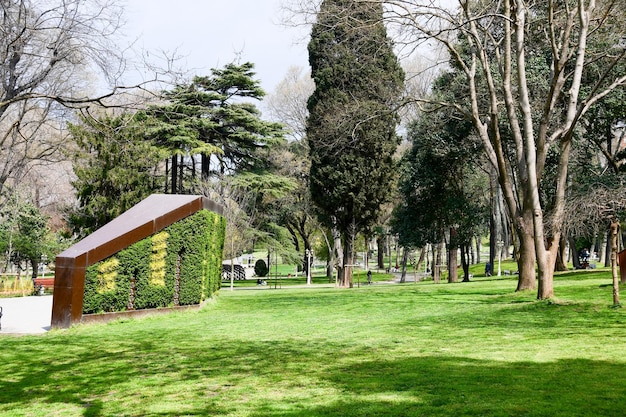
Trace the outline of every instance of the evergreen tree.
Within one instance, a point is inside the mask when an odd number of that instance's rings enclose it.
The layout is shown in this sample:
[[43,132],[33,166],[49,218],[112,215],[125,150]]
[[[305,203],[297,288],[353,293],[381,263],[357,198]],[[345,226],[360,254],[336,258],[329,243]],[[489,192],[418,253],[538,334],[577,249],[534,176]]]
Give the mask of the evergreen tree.
[[48,226],[48,218],[32,202],[24,202],[14,196],[9,198],[7,203],[0,212],[0,256],[7,262],[2,266],[3,271],[10,261],[21,271],[30,269],[32,273],[31,278],[36,278],[39,265],[44,255],[49,259],[53,259],[55,245],[54,238]]
[[165,93],[166,105],[150,107],[148,114],[152,116],[151,136],[170,153],[169,184],[165,186],[166,192],[183,193],[191,190],[190,180],[215,178],[240,172],[263,172],[267,167],[267,155],[262,151],[283,141],[283,125],[262,120],[260,112],[251,100],[261,100],[265,93],[254,78],[253,64],[247,63],[241,65],[229,64],[222,69],[212,69],[210,76],[195,76],[191,83],[179,85]]
[[144,125],[145,117],[141,114],[124,114],[116,117],[104,116],[97,119],[83,117],[80,124],[69,124],[70,132],[77,146],[73,157],[74,171],[76,178],[73,183],[76,190],[79,207],[70,213],[69,223],[75,233],[80,236],[85,236],[112,220],[149,195],[158,191],[163,180],[158,168],[160,162],[165,157],[165,153],[146,137]]
[[396,108],[403,86],[404,74],[398,62],[382,21],[383,10],[381,2],[368,2],[352,0],[324,0],[321,5],[317,20],[313,26],[309,50],[309,59],[316,88],[308,102],[307,138],[309,143],[311,162],[309,185],[313,200],[319,210],[320,220],[341,234],[343,246],[343,264],[338,272],[341,286],[352,286],[351,264],[353,243],[358,232],[368,230],[378,219],[381,205],[389,199],[394,177],[393,155],[400,141],[395,130],[398,120]]
[[486,224],[487,200],[484,196],[485,176],[480,174],[479,168],[481,153],[479,143],[470,137],[472,127],[470,123],[444,109],[437,112],[428,113],[410,125],[408,136],[414,146],[403,156],[401,167],[400,190],[402,200],[394,211],[392,219],[393,232],[398,235],[402,246],[418,248],[428,243],[436,245],[445,240],[448,252],[448,278],[451,283],[457,281],[457,267],[458,249],[461,249],[461,259],[464,272],[464,280],[469,280],[469,264],[466,255],[471,245],[472,238],[477,235],[482,225]]

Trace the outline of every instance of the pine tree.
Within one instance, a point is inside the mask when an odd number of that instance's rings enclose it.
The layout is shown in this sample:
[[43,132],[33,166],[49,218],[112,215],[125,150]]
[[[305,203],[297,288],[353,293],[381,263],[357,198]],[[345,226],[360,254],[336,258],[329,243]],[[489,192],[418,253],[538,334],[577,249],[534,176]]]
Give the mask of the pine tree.
[[357,234],[370,229],[379,216],[381,205],[388,201],[395,175],[393,155],[399,143],[396,127],[398,120],[396,109],[403,86],[404,74],[398,62],[382,21],[383,10],[381,2],[350,0],[324,0],[321,6],[309,45],[309,59],[316,88],[308,102],[307,137],[311,156],[310,187],[313,200],[319,210],[321,221],[341,234],[343,247],[343,263],[338,274],[342,286],[352,286],[351,265],[353,243]]
[[81,117],[80,123],[68,125],[71,136],[76,146],[72,156],[74,173],[76,177],[72,183],[75,188],[79,206],[69,213],[69,225],[78,236],[86,236],[115,218],[149,195],[160,190],[163,179],[158,167],[167,153],[146,137],[143,114],[124,114],[117,116],[103,115],[97,118]]
[[[274,145],[282,143],[284,134],[282,125],[262,120],[260,112],[253,101],[260,101],[265,94],[254,76],[254,66],[251,62],[240,65],[228,64],[222,69],[212,69],[210,76],[196,76],[190,83],[179,85],[164,94],[168,104],[150,107],[148,114],[152,116],[151,134],[162,147],[169,150],[171,163],[169,170],[170,183],[165,187],[167,192],[176,193],[190,192],[190,183],[200,178],[204,180],[240,172],[263,172],[267,167],[266,155],[263,151]],[[200,157],[200,164],[195,159]]]

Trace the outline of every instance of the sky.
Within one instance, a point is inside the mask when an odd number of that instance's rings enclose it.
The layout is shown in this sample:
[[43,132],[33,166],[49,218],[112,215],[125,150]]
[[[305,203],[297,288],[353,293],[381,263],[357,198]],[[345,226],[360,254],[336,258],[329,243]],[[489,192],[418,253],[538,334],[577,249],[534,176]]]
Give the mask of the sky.
[[256,77],[266,92],[271,93],[279,82],[284,78],[290,66],[308,67],[307,45],[309,28],[289,28],[280,24],[280,0],[126,0],[126,26],[124,31],[129,42],[136,39],[135,47],[145,50],[152,56],[159,55],[160,51],[176,52],[182,59],[178,65],[188,70],[191,75],[208,75],[211,68],[220,68],[239,59],[239,63],[250,62],[255,64]]

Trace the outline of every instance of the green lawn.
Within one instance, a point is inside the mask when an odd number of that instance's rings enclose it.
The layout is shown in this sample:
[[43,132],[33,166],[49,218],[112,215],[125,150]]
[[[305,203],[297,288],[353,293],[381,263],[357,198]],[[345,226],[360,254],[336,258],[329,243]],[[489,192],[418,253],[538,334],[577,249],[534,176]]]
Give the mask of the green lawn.
[[609,271],[573,272],[556,277],[556,300],[536,302],[534,293],[514,293],[515,277],[477,278],[471,283],[452,284],[428,282],[369,286],[347,290],[320,287],[230,291],[223,288],[218,299],[196,311],[126,321],[81,326],[40,336],[0,337],[0,416],[222,416],[288,417],[329,416],[622,416],[626,407],[626,311],[610,308],[612,297]]

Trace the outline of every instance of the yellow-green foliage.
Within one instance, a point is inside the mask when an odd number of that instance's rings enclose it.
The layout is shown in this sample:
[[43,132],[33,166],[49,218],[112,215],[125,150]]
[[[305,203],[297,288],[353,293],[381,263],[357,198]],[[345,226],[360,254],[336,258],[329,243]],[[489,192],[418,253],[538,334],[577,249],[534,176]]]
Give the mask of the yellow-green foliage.
[[165,286],[166,263],[165,258],[167,254],[167,240],[170,235],[166,232],[162,232],[153,236],[151,240],[152,242],[152,252],[150,262],[150,282],[154,285]]
[[97,269],[98,273],[97,280],[97,291],[101,294],[115,289],[115,283],[117,275],[117,269],[119,265],[118,258],[112,257],[98,264]]

